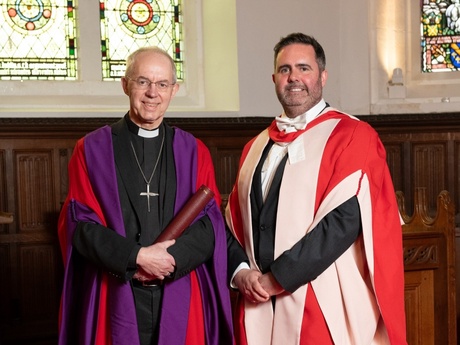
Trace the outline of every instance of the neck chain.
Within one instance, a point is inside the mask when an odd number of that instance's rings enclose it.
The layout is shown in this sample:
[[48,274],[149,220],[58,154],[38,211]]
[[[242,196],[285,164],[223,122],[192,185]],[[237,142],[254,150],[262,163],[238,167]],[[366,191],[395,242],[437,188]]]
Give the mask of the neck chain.
[[147,198],[148,212],[150,212],[150,197],[157,196],[160,194],[156,193],[150,192],[150,183],[154,175],[158,165],[163,149],[165,137],[165,133],[163,133],[162,141],[161,144],[158,156],[153,169],[152,173],[149,178],[148,181],[141,166],[133,144],[131,140],[130,144],[131,142],[131,147],[133,151],[137,165],[139,169],[146,184],[146,192],[142,192],[141,191],[140,196],[146,196]]

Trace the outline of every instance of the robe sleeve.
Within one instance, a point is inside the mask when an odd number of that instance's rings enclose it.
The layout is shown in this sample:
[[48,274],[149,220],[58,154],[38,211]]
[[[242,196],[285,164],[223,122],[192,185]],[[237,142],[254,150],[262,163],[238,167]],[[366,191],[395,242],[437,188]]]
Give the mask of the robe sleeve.
[[293,292],[303,285],[313,280],[332,264],[339,257],[355,242],[362,230],[359,207],[358,202],[356,197],[352,197],[329,213],[308,233],[290,249],[286,251],[281,255],[271,264],[270,269],[275,278],[286,291]]
[[176,264],[176,271],[174,272],[173,279],[177,279],[189,273],[197,267],[211,258],[214,250],[214,232],[212,224],[208,216],[203,216],[202,218],[187,228],[181,236],[177,239],[175,244],[168,248],[168,252],[174,257]]
[[79,254],[100,268],[121,279],[126,281],[132,278],[136,270],[136,261],[137,255],[141,246],[134,241],[118,234],[113,230],[101,225],[87,222],[80,222],[77,226],[73,239],[73,244]]
[[228,281],[229,285],[234,274],[236,270],[241,263],[245,262],[249,264],[249,260],[243,248],[240,244],[235,238],[227,227],[226,233],[227,239],[227,246],[228,258],[227,267]]

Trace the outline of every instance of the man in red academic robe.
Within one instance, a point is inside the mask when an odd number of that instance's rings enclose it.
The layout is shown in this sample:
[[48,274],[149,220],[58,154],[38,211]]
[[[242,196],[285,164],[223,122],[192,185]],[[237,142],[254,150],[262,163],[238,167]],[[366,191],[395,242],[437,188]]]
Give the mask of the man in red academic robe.
[[230,196],[226,212],[227,224],[233,236],[228,235],[230,284],[240,292],[234,320],[237,343],[250,345],[339,344],[361,345],[378,344],[406,344],[405,333],[404,296],[401,223],[393,187],[386,162],[385,150],[376,133],[368,124],[332,108],[324,102],[321,94],[327,78],[324,50],[314,38],[300,33],[294,33],[282,39],[275,47],[275,70],[273,77],[277,94],[284,111],[269,127],[247,144],[243,151],[237,180]]

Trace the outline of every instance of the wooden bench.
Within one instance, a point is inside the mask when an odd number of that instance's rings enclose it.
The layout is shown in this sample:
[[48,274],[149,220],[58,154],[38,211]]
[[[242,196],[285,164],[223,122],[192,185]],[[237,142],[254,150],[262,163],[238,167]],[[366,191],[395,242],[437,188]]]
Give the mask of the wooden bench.
[[428,205],[425,188],[416,188],[414,199],[414,210],[412,215],[407,215],[404,204],[404,196],[402,192],[397,192],[396,194],[401,215],[404,221],[403,230],[403,245],[405,276],[405,302],[407,326],[407,342],[411,345],[423,345],[438,344],[457,345],[456,316],[455,248],[455,208],[448,192],[443,190],[438,196],[436,214],[428,214]]

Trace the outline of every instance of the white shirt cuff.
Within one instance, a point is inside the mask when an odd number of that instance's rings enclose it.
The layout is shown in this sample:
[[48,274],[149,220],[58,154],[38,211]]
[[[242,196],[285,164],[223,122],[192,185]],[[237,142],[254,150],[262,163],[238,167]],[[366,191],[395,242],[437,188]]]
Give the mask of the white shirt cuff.
[[233,284],[233,280],[235,276],[240,270],[245,269],[250,269],[249,265],[245,262],[242,262],[236,269],[233,274],[230,281],[230,287],[234,289],[237,289],[237,287]]

